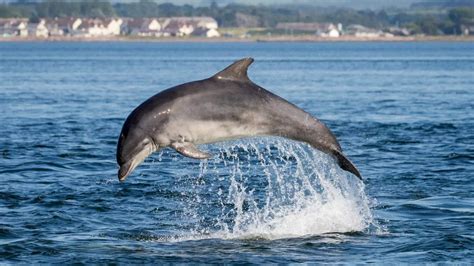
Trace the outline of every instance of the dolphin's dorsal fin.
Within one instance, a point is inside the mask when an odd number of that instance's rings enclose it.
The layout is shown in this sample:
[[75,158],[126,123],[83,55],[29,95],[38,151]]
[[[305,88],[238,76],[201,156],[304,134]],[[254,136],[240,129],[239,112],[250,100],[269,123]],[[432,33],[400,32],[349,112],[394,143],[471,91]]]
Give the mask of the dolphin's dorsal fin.
[[223,70],[214,75],[215,78],[219,79],[238,80],[245,81],[249,80],[247,73],[248,68],[250,65],[254,60],[255,59],[248,57],[250,58],[244,58],[237,61],[232,64]]

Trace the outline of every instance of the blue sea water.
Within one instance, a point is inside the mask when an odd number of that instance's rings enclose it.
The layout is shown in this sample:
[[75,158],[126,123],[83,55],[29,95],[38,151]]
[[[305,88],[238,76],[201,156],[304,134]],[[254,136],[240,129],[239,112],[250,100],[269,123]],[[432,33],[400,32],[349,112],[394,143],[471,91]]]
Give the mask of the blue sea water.
[[[150,263],[167,262],[228,263],[289,263],[308,262],[331,263],[428,263],[439,262],[474,263],[474,44],[469,42],[319,43],[143,43],[136,42],[64,43],[0,43],[0,263]],[[186,158],[169,149],[154,154],[123,183],[118,183],[115,156],[117,139],[125,118],[140,103],[161,90],[185,82],[208,77],[237,59],[250,56],[256,59],[249,71],[250,78],[260,85],[285,98],[324,121],[338,138],[345,152],[358,167],[364,178],[364,183],[339,168],[331,158],[300,143],[273,137],[247,139],[201,146],[215,156],[205,162]]]

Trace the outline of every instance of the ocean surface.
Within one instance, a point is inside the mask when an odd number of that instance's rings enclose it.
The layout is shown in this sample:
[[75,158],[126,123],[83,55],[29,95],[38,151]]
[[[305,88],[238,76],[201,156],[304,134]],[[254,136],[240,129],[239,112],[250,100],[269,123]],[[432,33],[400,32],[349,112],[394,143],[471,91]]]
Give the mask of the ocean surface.
[[[161,262],[228,263],[419,263],[450,262],[470,264],[474,262],[474,44],[469,42],[319,43],[143,43],[136,42],[64,43],[13,43],[0,43],[0,263],[157,263]],[[207,78],[243,56],[256,58],[249,71],[250,78],[263,87],[287,99],[325,122],[337,137],[347,155],[361,171],[364,182],[341,170],[330,157],[301,143],[274,137],[261,137],[200,146],[214,157],[203,161],[186,158],[168,148],[152,155],[123,183],[118,182],[115,157],[118,135],[128,114],[144,100],[166,88],[193,80]]]

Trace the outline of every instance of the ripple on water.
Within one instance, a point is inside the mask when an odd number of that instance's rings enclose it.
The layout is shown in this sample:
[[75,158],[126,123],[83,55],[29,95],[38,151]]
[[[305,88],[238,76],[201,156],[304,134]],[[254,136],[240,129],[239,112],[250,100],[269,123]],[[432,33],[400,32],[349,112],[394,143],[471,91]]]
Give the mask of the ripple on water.
[[[133,264],[182,263],[249,264],[288,263],[354,264],[358,263],[395,264],[445,263],[471,264],[474,256],[473,229],[474,113],[472,42],[262,43],[122,43],[0,42],[0,63],[2,68],[0,92],[0,263],[41,264]],[[125,183],[118,183],[115,156],[117,138],[125,118],[141,102],[161,90],[184,82],[207,77],[233,60],[250,55],[256,58],[250,74],[255,81],[321,119],[334,132],[348,156],[358,167],[365,179],[364,184],[338,168],[332,159],[303,145],[272,139],[260,139],[200,147],[214,153],[214,159],[202,162],[186,158],[169,149],[154,155],[136,170]]]

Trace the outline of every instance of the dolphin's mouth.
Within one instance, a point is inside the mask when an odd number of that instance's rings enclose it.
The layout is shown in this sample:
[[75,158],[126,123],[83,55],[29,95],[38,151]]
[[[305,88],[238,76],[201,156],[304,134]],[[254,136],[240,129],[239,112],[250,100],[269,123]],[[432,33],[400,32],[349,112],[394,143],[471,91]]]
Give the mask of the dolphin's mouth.
[[131,159],[125,163],[121,165],[118,171],[118,178],[121,182],[125,180],[139,164],[140,164],[152,153],[157,150],[156,146],[152,142],[147,145],[136,155]]
[[120,166],[120,167],[118,171],[118,178],[121,182],[125,180],[130,173],[136,168],[137,164],[134,163],[135,160],[132,160]]

